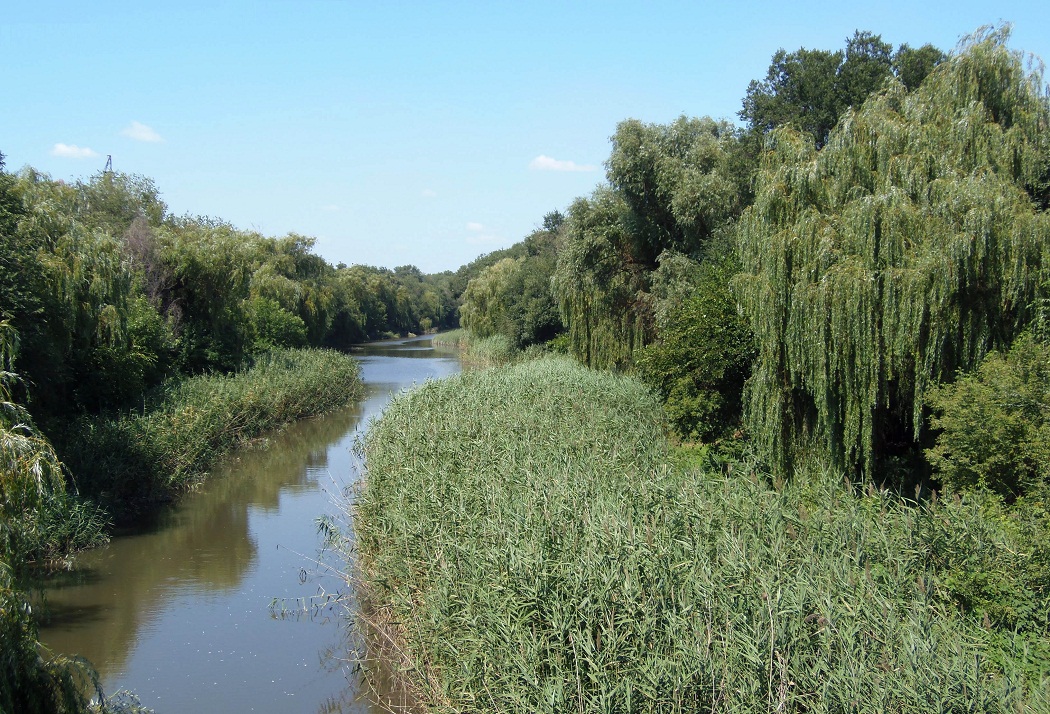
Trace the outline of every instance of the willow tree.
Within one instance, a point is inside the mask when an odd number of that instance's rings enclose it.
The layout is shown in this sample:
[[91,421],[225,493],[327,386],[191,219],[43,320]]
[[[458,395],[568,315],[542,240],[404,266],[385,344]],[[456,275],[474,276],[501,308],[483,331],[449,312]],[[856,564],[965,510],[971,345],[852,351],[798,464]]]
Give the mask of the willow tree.
[[620,194],[608,188],[598,188],[589,199],[577,199],[570,208],[565,241],[551,282],[568,335],[571,352],[582,362],[592,367],[621,368],[630,364],[632,351],[647,343],[651,326],[647,297],[650,266],[637,260],[639,236],[630,230],[628,223],[629,208]]
[[1008,29],[987,30],[966,42],[912,94],[897,82],[844,116],[821,151],[815,151],[812,139],[783,128],[771,134],[757,182],[756,201],[740,221],[740,245],[743,273],[737,278],[740,298],[756,335],[759,354],[746,399],[747,421],[761,450],[783,469],[810,447],[839,465],[872,475],[880,456],[921,438],[924,397],[930,386],[976,364],[990,350],[1008,345],[1025,325],[1050,262],[1050,217],[1036,206],[1030,189],[1045,178],[1048,153],[1048,99],[1040,70],[1027,70],[1023,56],[1007,49]]

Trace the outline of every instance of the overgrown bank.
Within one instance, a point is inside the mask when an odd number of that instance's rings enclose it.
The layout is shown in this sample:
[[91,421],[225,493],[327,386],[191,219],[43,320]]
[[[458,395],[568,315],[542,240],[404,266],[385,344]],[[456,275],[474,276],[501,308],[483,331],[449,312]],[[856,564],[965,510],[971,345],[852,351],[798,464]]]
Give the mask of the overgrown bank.
[[218,457],[281,426],[350,404],[363,394],[359,365],[350,355],[330,350],[308,349],[273,350],[258,357],[250,368],[232,375],[206,375],[183,380],[162,391],[150,409],[106,419],[84,417],[72,423],[57,439],[60,456],[92,496],[120,517],[171,499],[200,480]]
[[469,330],[462,328],[453,330],[435,335],[432,342],[435,347],[459,350],[460,361],[467,367],[480,368],[505,365],[517,359],[520,351],[503,335],[497,334],[481,337]]
[[671,463],[656,402],[638,383],[550,358],[431,383],[397,399],[367,435],[368,482],[356,505],[355,525],[366,587],[382,602],[414,665],[406,674],[436,710],[465,711],[1005,711],[1046,710],[1050,691],[1046,580],[1050,551],[1042,520],[1005,512],[994,500],[975,497],[916,505],[884,491],[859,492],[830,471],[801,474],[788,484],[774,483],[745,463],[724,471]]

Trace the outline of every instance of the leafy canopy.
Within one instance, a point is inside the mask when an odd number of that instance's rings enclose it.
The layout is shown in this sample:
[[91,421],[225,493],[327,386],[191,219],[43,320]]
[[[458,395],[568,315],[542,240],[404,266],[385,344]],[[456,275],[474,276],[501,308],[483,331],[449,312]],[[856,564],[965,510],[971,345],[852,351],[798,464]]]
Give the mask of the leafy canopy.
[[1008,346],[1031,317],[1033,299],[1050,263],[1050,217],[1038,210],[1026,189],[1045,167],[1050,113],[1041,73],[1025,71],[1022,57],[1006,48],[1008,29],[986,30],[968,41],[950,61],[937,68],[914,94],[895,82],[843,118],[820,153],[809,140],[788,127],[772,133],[757,183],[757,199],[741,220],[740,241],[743,274],[738,278],[741,300],[756,335],[759,353],[746,401],[750,430],[768,458],[786,468],[810,445],[839,464],[871,474],[877,458],[920,438],[924,397],[931,385],[950,378],[959,369],[972,369],[989,350]]

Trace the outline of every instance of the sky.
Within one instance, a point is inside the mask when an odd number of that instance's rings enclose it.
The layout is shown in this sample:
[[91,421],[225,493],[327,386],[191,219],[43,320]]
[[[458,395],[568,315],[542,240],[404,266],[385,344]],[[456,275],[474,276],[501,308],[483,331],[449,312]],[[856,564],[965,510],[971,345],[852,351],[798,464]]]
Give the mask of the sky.
[[983,24],[1013,23],[1012,47],[1050,60],[1050,2],[925,2],[890,0],[857,4],[823,2],[571,2],[434,2],[331,0],[141,2],[6,0],[0,18],[0,148],[10,172],[29,166],[62,180],[88,179],[112,159],[113,170],[152,178],[172,214],[214,217],[274,237],[293,232],[316,238],[315,251],[333,264],[415,265],[425,272],[452,271],[486,252],[510,246],[540,226],[546,213],[566,208],[603,182],[610,137],[624,118],[665,124],[684,114],[736,120],[749,80],[763,78],[777,49],[842,49],[855,30],[869,30],[895,46],[933,44],[946,51]]

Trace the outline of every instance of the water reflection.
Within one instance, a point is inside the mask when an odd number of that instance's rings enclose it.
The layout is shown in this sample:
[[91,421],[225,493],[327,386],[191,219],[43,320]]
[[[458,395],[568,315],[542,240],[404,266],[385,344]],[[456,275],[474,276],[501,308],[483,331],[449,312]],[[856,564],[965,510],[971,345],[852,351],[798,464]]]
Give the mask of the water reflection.
[[382,410],[391,393],[459,370],[455,357],[430,350],[422,340],[379,343],[357,352],[366,386],[366,398],[352,409],[297,424],[270,438],[264,446],[243,451],[219,466],[207,484],[140,532],[115,539],[109,546],[82,556],[76,570],[48,582],[48,615],[40,637],[53,652],[84,655],[98,668],[107,692],[129,687],[160,714],[185,711],[314,711],[369,712],[369,704],[359,701],[358,682],[349,654],[342,607],[333,601],[346,586],[323,556],[317,561],[321,542],[316,523],[323,514],[338,518],[338,501],[358,471],[351,449],[359,429]]

